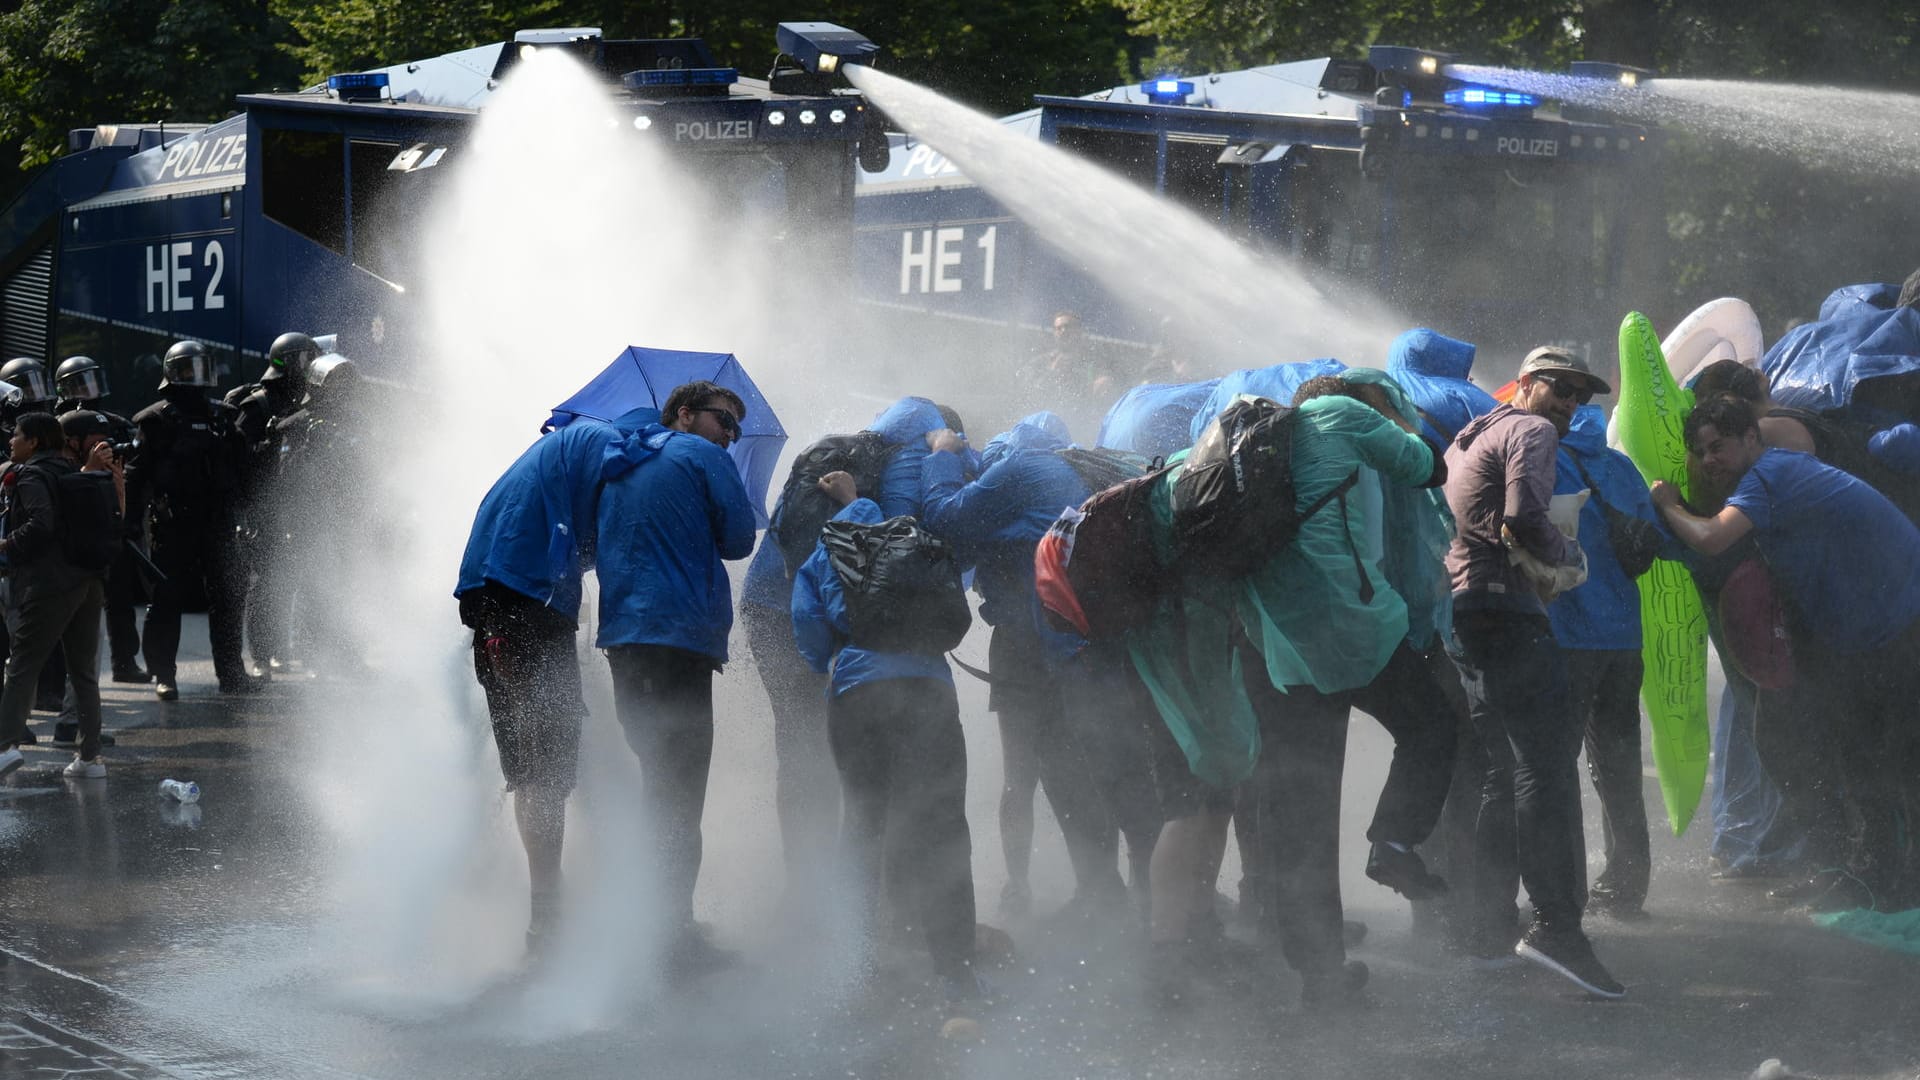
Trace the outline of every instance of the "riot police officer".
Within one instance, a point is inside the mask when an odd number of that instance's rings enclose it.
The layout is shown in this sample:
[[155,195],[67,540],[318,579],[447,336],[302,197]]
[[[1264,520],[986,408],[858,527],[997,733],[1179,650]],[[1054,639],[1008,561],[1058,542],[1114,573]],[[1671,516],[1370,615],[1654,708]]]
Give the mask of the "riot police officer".
[[357,366],[343,355],[329,353],[315,360],[307,371],[307,393],[299,410],[274,422],[274,440],[281,448],[281,470],[275,482],[280,492],[297,493],[297,499],[280,499],[280,522],[301,553],[296,570],[289,566],[286,583],[296,590],[302,642],[313,651],[313,665],[320,673],[353,674],[366,666],[346,614],[350,607],[341,590],[357,581],[364,584],[367,572],[382,562],[362,550],[368,538],[382,531],[364,518],[367,499],[353,488],[367,475],[366,427],[353,404],[359,382]]
[[28,357],[19,357],[0,365],[0,381],[15,387],[21,392],[17,396],[9,393],[0,403],[0,434],[11,438],[16,417],[32,411],[46,411],[53,398],[53,391],[43,361]]
[[162,362],[161,399],[134,416],[140,442],[127,468],[128,522],[136,531],[144,521],[151,530],[151,557],[165,579],[155,585],[145,624],[145,658],[160,701],[177,699],[177,657],[182,609],[197,590],[204,590],[215,670],[222,692],[239,694],[258,688],[242,662],[241,589],[235,555],[235,518],[246,454],[236,411],[206,394],[218,382],[212,359],[199,342],[187,340],[172,345]]
[[253,661],[262,673],[283,669],[288,655],[288,628],[293,585],[286,578],[289,535],[274,498],[282,442],[275,423],[300,411],[308,389],[307,370],[322,353],[317,343],[305,333],[287,332],[275,339],[268,352],[268,367],[257,382],[237,387],[226,395],[225,402],[237,410],[239,427],[248,449],[239,500],[245,563],[251,572],[245,596],[247,645]]
[[[133,608],[147,601],[146,588],[138,558],[131,548],[124,548],[109,570],[105,593],[105,612],[113,682],[143,684],[149,681],[148,673],[140,667],[139,636]],[[57,400],[52,412],[59,417],[78,410],[93,410],[106,420],[108,440],[122,459],[136,441],[135,427],[128,419],[99,407],[110,390],[104,369],[94,360],[81,354],[64,359],[55,371],[54,386]],[[56,731],[57,742],[65,725]]]

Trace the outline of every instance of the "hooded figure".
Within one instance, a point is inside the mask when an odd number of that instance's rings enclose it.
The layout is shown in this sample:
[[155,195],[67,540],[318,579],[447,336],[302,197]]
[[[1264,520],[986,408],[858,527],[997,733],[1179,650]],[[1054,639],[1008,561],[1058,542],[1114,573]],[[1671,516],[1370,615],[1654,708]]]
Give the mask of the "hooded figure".
[[1555,494],[1572,494],[1590,487],[1579,470],[1583,467],[1597,489],[1580,511],[1579,543],[1588,556],[1589,580],[1559,597],[1547,610],[1557,639],[1566,647],[1577,649],[1640,650],[1642,644],[1639,588],[1634,578],[1628,577],[1615,555],[1603,504],[1664,529],[1653,509],[1646,483],[1628,458],[1607,446],[1605,413],[1599,406],[1589,404],[1578,408],[1568,433],[1560,439]]
[[1084,502],[1092,492],[1058,451],[1070,445],[1065,422],[1052,412],[1034,412],[989,442],[979,461],[983,470],[970,484],[966,480],[966,462],[952,452],[927,454],[922,469],[922,523],[932,532],[954,544],[964,562],[976,567],[976,586],[983,597],[982,618],[996,628],[1010,620],[1033,621],[1036,609],[1033,579],[1035,545],[1064,509]]
[[1234,401],[1243,396],[1263,397],[1284,404],[1290,402],[1298,388],[1310,379],[1325,375],[1337,375],[1347,370],[1346,365],[1337,359],[1322,358],[1302,362],[1277,364],[1262,368],[1237,370],[1220,379],[1191,421],[1189,432],[1189,444],[1197,441],[1214,419]]
[[1893,285],[1879,286],[1851,286],[1835,291],[1822,307],[1823,319],[1794,328],[1775,342],[1762,361],[1774,404],[1822,412],[1846,410],[1859,419],[1873,422],[1920,419],[1920,332],[1920,308],[1880,305],[1867,297],[1891,299],[1898,295]]
[[1097,446],[1138,453],[1148,458],[1165,457],[1192,444],[1191,430],[1193,418],[1206,403],[1221,380],[1215,379],[1201,382],[1178,384],[1147,384],[1131,388],[1111,408],[1103,421],[1097,442]]
[[1476,354],[1476,347],[1425,328],[1416,328],[1400,334],[1390,348],[1386,370],[1419,408],[1422,432],[1444,448],[1471,420],[1492,410],[1498,403],[1491,395],[1468,380]]

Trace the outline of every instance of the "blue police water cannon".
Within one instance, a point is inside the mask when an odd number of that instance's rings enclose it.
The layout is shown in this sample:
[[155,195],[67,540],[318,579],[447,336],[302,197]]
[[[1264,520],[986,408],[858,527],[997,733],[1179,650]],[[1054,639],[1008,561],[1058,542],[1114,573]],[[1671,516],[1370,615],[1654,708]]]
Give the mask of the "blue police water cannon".
[[831,93],[846,65],[855,63],[871,65],[879,55],[879,47],[861,34],[836,24],[821,22],[783,22],[776,26],[776,42],[780,51],[768,79],[769,87],[778,93],[815,95]]
[[1655,72],[1648,69],[1602,61],[1583,61],[1572,62],[1569,71],[1572,76],[1610,81],[1629,89],[1636,89],[1655,76]]
[[1375,103],[1385,107],[1406,108],[1420,104],[1437,105],[1443,103],[1445,91],[1458,85],[1443,73],[1454,58],[1452,54],[1407,46],[1375,45],[1368,50],[1367,66],[1374,71],[1377,81]]
[[[1608,91],[1623,94],[1631,94],[1644,88],[1657,75],[1653,70],[1610,62],[1584,60],[1575,62],[1570,66],[1569,75],[1611,85]],[[1610,118],[1605,109],[1569,100],[1561,104],[1562,116],[1571,121],[1594,122],[1608,122]]]

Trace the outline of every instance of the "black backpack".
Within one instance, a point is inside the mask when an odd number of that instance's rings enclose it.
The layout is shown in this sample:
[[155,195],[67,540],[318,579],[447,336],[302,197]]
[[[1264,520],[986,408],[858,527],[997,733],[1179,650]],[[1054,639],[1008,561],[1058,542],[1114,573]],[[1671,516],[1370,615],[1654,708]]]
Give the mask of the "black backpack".
[[[1345,493],[1358,481],[1358,470],[1304,509],[1298,509],[1291,454],[1297,412],[1263,397],[1233,402],[1206,428],[1191,450],[1171,490],[1172,531],[1178,558],[1192,570],[1232,578],[1252,572],[1294,541],[1303,523],[1336,498],[1345,517]],[[1354,555],[1362,602],[1371,602],[1373,588],[1356,549]]]
[[852,645],[868,650],[938,656],[958,645],[970,628],[972,616],[962,585],[960,572],[948,544],[921,529],[914,518],[902,515],[873,525],[831,520],[824,526],[821,538],[845,595]]
[[104,472],[56,471],[42,468],[36,470],[48,483],[53,493],[60,519],[59,550],[64,560],[74,567],[92,573],[103,573],[112,565],[123,544],[123,517],[112,475]]
[[768,532],[780,550],[789,579],[812,553],[823,528],[839,509],[815,486],[820,479],[836,470],[850,473],[861,496],[874,496],[886,467],[898,448],[876,432],[862,431],[851,435],[829,435],[808,446],[795,458],[777,502]]

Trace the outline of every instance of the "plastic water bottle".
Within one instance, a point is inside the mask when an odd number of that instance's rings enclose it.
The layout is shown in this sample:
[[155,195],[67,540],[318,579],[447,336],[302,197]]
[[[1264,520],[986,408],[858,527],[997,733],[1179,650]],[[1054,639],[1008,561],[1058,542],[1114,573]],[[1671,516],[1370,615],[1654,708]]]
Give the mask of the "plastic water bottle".
[[182,804],[196,804],[200,796],[200,790],[196,782],[166,779],[160,782],[159,790],[162,795],[175,800]]

